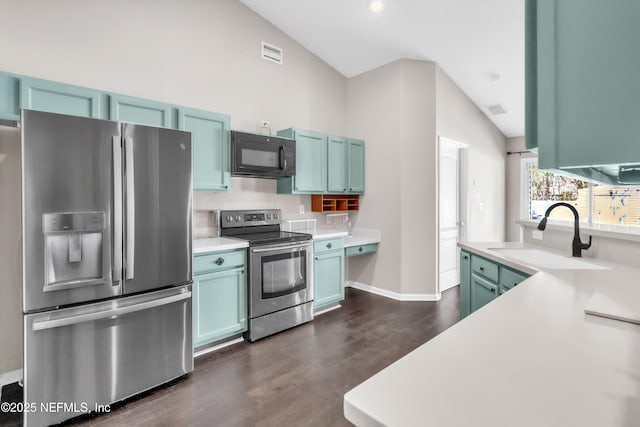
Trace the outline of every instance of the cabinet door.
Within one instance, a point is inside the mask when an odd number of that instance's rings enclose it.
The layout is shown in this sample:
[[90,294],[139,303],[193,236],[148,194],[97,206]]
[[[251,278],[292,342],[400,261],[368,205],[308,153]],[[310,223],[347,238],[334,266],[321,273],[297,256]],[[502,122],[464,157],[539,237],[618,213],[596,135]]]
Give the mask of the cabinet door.
[[190,131],[192,135],[193,173],[193,188],[197,191],[204,191],[225,192],[229,191],[230,167],[230,136],[229,131],[230,121],[229,116],[210,112],[180,107],[178,111],[178,129]]
[[110,114],[109,116],[110,120],[127,122],[150,126],[163,127],[170,127],[170,113],[171,109],[168,104],[131,97],[119,95],[110,95]]
[[471,300],[471,255],[465,251],[461,251],[460,258],[460,315],[461,319],[469,315],[470,314]]
[[243,267],[225,271],[194,276],[193,295],[193,322],[194,346],[200,346],[246,331],[247,322],[246,317],[246,276]]
[[[640,11],[637,1],[629,0],[618,1],[550,0],[546,1],[528,0],[526,4],[526,142],[528,148],[538,147],[540,168],[562,168],[569,172],[607,182],[608,177],[615,184],[619,163],[640,163],[637,136],[640,132],[640,86],[637,81],[640,70],[640,57],[638,50]],[[600,175],[587,165],[600,169]]]
[[315,256],[314,271],[314,308],[320,308],[340,301],[344,299],[344,255],[342,250],[339,250]]
[[296,175],[294,178],[294,192],[311,193],[321,193],[326,191],[327,155],[326,145],[328,140],[325,135],[313,132],[296,130],[295,134],[296,146]]
[[328,146],[327,153],[328,166],[327,183],[327,191],[330,193],[342,193],[347,191],[347,140],[343,138],[337,137],[329,136],[327,142]]
[[92,89],[85,88],[49,81],[22,77],[20,80],[20,108],[92,118],[102,118],[100,106],[100,92]]
[[475,311],[490,302],[498,296],[498,285],[487,280],[475,273],[472,273],[471,278],[471,312]]
[[501,294],[511,289],[516,286],[521,282],[530,277],[524,273],[513,270],[503,266],[500,266],[500,288]]
[[364,145],[363,141],[350,139],[348,143],[348,193],[364,193],[365,187]]

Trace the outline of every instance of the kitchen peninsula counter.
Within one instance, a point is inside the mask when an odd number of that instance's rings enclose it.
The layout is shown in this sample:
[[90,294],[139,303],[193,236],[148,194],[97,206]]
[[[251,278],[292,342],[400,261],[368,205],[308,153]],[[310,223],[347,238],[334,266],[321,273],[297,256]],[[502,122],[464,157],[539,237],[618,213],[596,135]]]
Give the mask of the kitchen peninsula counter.
[[[522,244],[488,243],[459,244],[464,249],[520,270],[536,274],[348,392],[344,398],[345,417],[358,426],[492,426],[640,426],[640,325],[585,314],[584,309],[596,289],[621,284],[639,285],[640,269],[582,258],[607,269],[577,270],[543,270],[502,256],[497,248],[519,248]],[[531,247],[551,252],[547,248]]]

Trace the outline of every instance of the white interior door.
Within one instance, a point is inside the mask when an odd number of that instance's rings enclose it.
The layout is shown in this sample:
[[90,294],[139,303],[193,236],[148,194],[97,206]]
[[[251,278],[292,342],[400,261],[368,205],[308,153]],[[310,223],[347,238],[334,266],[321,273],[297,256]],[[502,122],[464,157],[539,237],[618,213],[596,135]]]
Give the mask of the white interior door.
[[463,216],[464,206],[461,206],[461,197],[464,181],[460,176],[466,176],[463,169],[464,164],[461,160],[465,145],[440,137],[439,144],[439,241],[439,291],[441,292],[459,284],[459,251],[457,244],[460,237],[461,229],[464,225]]

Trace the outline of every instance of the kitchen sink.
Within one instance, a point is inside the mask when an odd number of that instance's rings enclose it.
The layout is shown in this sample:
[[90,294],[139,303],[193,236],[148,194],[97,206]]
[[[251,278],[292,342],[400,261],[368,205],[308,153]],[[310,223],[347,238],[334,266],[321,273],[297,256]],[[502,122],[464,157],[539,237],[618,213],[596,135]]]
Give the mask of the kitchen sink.
[[522,248],[489,248],[489,250],[496,251],[506,258],[522,262],[528,265],[545,269],[581,270],[608,270],[609,268],[588,262],[581,259],[568,256],[564,256],[536,249]]

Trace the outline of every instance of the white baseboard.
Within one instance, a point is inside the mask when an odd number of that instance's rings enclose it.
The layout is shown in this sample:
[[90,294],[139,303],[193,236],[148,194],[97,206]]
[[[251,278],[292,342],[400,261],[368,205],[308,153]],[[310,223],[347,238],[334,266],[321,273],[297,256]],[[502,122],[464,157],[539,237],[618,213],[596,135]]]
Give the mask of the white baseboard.
[[314,312],[314,317],[332,311],[336,309],[341,308],[341,306],[339,303],[335,305],[328,308],[322,309],[318,311]]
[[225,342],[215,346],[206,348],[198,351],[194,353],[194,358],[213,352],[229,346],[244,341],[243,337],[238,337],[238,338]]
[[353,281],[345,281],[345,286],[350,287],[400,301],[439,301],[441,298],[441,294],[419,294],[399,293],[383,289]]
[[0,389],[5,385],[11,384],[17,382],[21,382],[23,379],[23,370],[21,369],[17,369],[19,370],[16,370],[0,374]]

